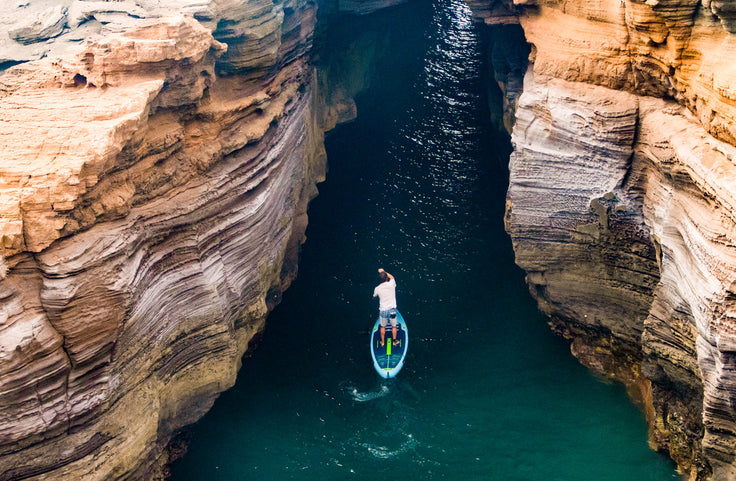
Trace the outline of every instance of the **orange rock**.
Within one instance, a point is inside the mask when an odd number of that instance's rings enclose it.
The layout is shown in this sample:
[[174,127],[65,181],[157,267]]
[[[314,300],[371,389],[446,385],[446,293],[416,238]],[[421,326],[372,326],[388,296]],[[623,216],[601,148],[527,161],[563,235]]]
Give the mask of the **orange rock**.
[[[270,300],[293,280],[299,243],[303,243],[307,203],[316,193],[315,183],[324,177],[322,133],[314,124],[310,68],[304,56],[311,44],[315,5],[306,2],[290,10],[289,29],[282,30],[283,10],[271,2],[248,2],[248,23],[260,14],[278,34],[269,45],[258,40],[242,48],[261,60],[254,63],[238,55],[227,57],[237,75],[217,77],[217,64],[227,47],[213,38],[210,28],[186,16],[134,20],[135,29],[98,37],[72,53],[11,67],[0,78],[0,237],[3,249],[0,259],[0,473],[12,479],[40,475],[47,479],[114,479],[149,467],[179,428],[203,415],[221,391],[232,385],[249,340],[263,327]],[[116,10],[131,7],[130,2],[114,2]],[[147,10],[153,18],[164,10]]]

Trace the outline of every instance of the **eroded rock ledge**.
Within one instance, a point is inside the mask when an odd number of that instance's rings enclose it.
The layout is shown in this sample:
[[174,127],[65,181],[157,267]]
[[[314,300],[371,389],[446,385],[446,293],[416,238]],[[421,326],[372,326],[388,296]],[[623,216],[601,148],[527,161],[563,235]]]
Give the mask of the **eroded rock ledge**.
[[[45,57],[7,69],[0,79],[0,192],[0,236],[3,248],[0,275],[0,479],[157,479],[167,443],[179,428],[200,418],[221,391],[233,385],[242,354],[295,274],[298,246],[304,239],[307,203],[316,193],[315,183],[324,178],[324,151],[314,109],[313,72],[306,55],[311,46],[317,5],[310,1],[211,2],[202,0],[172,7],[159,2],[71,2],[28,19],[49,19],[52,12],[64,21],[30,23],[11,38],[30,47],[44,40]],[[87,30],[94,31],[83,44],[68,38],[84,35]],[[44,2],[18,2],[18,9],[29,9]],[[189,15],[171,16],[171,10]]]
[[532,50],[513,129],[506,226],[513,240],[517,263],[526,270],[530,289],[556,330],[571,340],[573,354],[598,373],[624,382],[646,413],[653,447],[668,453],[691,479],[736,480],[736,397],[734,293],[736,276],[735,131],[736,71],[731,67],[735,42],[733,10],[721,2],[579,2],[527,1],[510,3],[474,1],[468,3],[491,25],[496,11],[515,11]]
[[[345,83],[335,81],[327,64],[318,75],[310,58],[317,15],[316,0],[25,0],[11,3],[0,23],[0,133],[0,243],[0,480],[65,480],[160,479],[165,475],[169,443],[179,430],[205,414],[219,393],[233,385],[244,352],[264,326],[266,317],[296,274],[299,246],[304,240],[307,204],[326,173],[323,131],[356,115],[352,96],[370,80],[358,74]],[[326,13],[366,14],[405,0],[323,1]],[[339,68],[369,63],[377,49],[369,41],[348,48]]]

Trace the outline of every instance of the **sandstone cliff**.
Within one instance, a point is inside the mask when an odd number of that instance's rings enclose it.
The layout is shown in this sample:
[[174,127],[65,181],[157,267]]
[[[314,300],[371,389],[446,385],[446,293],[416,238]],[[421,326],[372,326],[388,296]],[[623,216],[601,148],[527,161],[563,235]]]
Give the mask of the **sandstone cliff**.
[[[668,453],[691,479],[736,480],[736,320],[734,316],[736,261],[735,158],[736,72],[733,68],[734,20],[732,8],[722,2],[644,2],[624,1],[566,2],[530,0],[504,6],[503,11],[515,8],[532,51],[513,129],[506,225],[513,240],[517,263],[526,270],[531,291],[557,331],[571,339],[573,354],[601,375],[624,381],[647,415],[653,447]],[[472,1],[478,15],[491,23],[498,2]]]
[[34,60],[7,69],[0,79],[0,236],[3,248],[0,275],[0,479],[156,479],[166,458],[164,448],[179,427],[195,421],[210,407],[217,394],[234,383],[241,357],[255,334],[263,328],[265,316],[296,273],[297,248],[304,239],[307,203],[316,193],[315,183],[324,177],[324,151],[313,105],[312,69],[306,56],[312,43],[316,6],[309,0],[145,2],[39,2],[15,2],[15,23],[1,23],[11,43],[0,43],[4,66]]

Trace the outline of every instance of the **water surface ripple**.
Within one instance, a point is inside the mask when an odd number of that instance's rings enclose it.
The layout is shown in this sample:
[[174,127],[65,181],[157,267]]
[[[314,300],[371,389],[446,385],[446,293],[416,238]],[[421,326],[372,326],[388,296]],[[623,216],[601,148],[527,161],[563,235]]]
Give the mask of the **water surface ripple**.
[[[330,133],[327,142],[330,171],[310,209],[310,221],[297,279],[269,319],[263,342],[244,363],[237,383],[192,430],[189,453],[172,467],[174,480],[299,480],[388,479],[630,481],[677,479],[671,462],[648,449],[643,416],[628,400],[622,387],[599,382],[573,359],[564,343],[552,335],[530,298],[502,225],[509,139],[490,125],[487,94],[489,40],[461,0],[417,1],[378,16],[380,25],[387,29],[391,47],[376,67],[376,81],[358,100],[359,119]],[[381,380],[373,370],[367,343],[377,306],[371,295],[379,265],[397,276],[399,304],[413,337],[405,368],[395,380]],[[355,18],[348,31],[365,33],[378,20]]]

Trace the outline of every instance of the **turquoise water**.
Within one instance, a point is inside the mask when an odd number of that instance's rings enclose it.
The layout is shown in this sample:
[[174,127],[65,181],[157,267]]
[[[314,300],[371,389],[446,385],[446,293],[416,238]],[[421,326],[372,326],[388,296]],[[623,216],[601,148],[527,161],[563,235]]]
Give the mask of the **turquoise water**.
[[[309,210],[308,239],[302,250],[299,276],[270,317],[261,345],[244,362],[236,387],[220,396],[211,412],[192,428],[189,452],[172,466],[172,480],[341,480],[345,479],[552,480],[677,480],[671,461],[648,449],[643,415],[630,403],[622,387],[598,381],[572,358],[565,343],[551,333],[528,293],[502,224],[510,140],[489,123],[488,96],[490,35],[471,21],[469,13],[460,0],[436,0],[410,4],[372,19],[351,19],[340,24],[347,32],[379,27],[382,40],[389,43],[386,56],[375,65],[375,82],[358,99],[359,119],[333,130],[326,139],[330,170]],[[383,380],[374,372],[368,347],[369,334],[378,306],[371,296],[379,266],[397,276],[399,305],[412,334],[406,365],[396,379]]]

